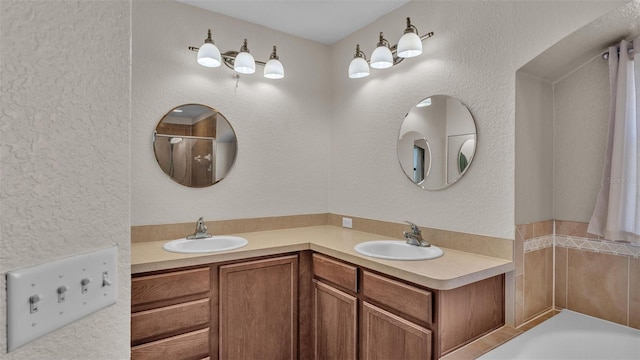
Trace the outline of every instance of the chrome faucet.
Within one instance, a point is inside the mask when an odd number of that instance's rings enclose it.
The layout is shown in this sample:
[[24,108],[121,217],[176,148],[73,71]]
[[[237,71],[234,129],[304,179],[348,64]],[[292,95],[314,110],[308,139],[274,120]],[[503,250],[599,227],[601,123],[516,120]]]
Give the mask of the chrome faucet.
[[207,228],[204,222],[203,217],[200,217],[197,222],[196,225],[196,229],[194,234],[188,235],[185,237],[188,239],[198,239],[209,238],[213,236],[207,233]]
[[431,245],[430,243],[422,238],[421,231],[416,224],[408,221],[404,221],[411,226],[411,232],[405,231],[402,233],[407,240],[407,244],[423,247],[430,247]]

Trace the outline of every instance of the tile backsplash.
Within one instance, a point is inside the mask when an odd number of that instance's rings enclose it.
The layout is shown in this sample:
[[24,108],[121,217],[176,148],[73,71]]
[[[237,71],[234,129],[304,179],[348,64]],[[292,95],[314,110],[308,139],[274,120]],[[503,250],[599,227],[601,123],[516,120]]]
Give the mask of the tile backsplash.
[[516,239],[514,259],[516,259],[516,326],[520,325],[541,313],[553,308],[565,308],[632,327],[640,329],[640,247],[628,244],[604,240],[586,232],[587,224],[578,222],[554,220],[516,226]]

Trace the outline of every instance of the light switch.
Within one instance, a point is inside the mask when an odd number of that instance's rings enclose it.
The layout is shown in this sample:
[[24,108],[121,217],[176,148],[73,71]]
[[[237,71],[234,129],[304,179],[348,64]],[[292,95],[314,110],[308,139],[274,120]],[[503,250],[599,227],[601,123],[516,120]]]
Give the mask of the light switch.
[[7,351],[11,351],[42,336],[116,302],[117,298],[117,245],[107,248],[58,260],[51,262],[13,271],[7,272]]
[[59,287],[58,287],[57,291],[58,295],[58,302],[61,303],[61,302],[65,301],[66,297],[65,298],[66,293],[68,290],[68,286],[64,285]]
[[34,313],[38,311],[38,302],[40,301],[40,297],[37,293],[36,295],[32,295],[29,299],[30,309],[30,313]]
[[81,287],[81,293],[85,293],[88,292],[88,287],[91,280],[90,278],[84,278],[80,281]]

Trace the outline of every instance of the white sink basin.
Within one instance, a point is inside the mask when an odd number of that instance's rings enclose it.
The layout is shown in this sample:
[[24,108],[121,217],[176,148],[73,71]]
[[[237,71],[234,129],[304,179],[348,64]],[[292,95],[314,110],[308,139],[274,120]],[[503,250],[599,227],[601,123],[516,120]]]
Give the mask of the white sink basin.
[[170,252],[183,253],[200,253],[219,252],[233,250],[246,246],[248,242],[245,238],[233,236],[213,236],[209,238],[197,239],[188,239],[184,238],[170,241],[163,245],[163,249]]
[[394,240],[379,240],[375,241],[369,241],[358,244],[354,247],[355,251],[363,255],[381,259],[396,260],[424,260],[437,258],[443,255],[443,250],[435,246],[425,247],[421,247],[407,244],[406,241]]

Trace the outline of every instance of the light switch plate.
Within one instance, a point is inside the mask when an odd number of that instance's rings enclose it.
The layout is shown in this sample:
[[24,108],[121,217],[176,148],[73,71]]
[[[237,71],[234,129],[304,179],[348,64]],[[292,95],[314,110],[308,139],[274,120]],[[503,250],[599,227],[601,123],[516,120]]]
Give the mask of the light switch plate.
[[13,271],[7,272],[7,352],[11,351],[42,336],[112,304],[117,301],[118,275],[117,244],[107,248]]

